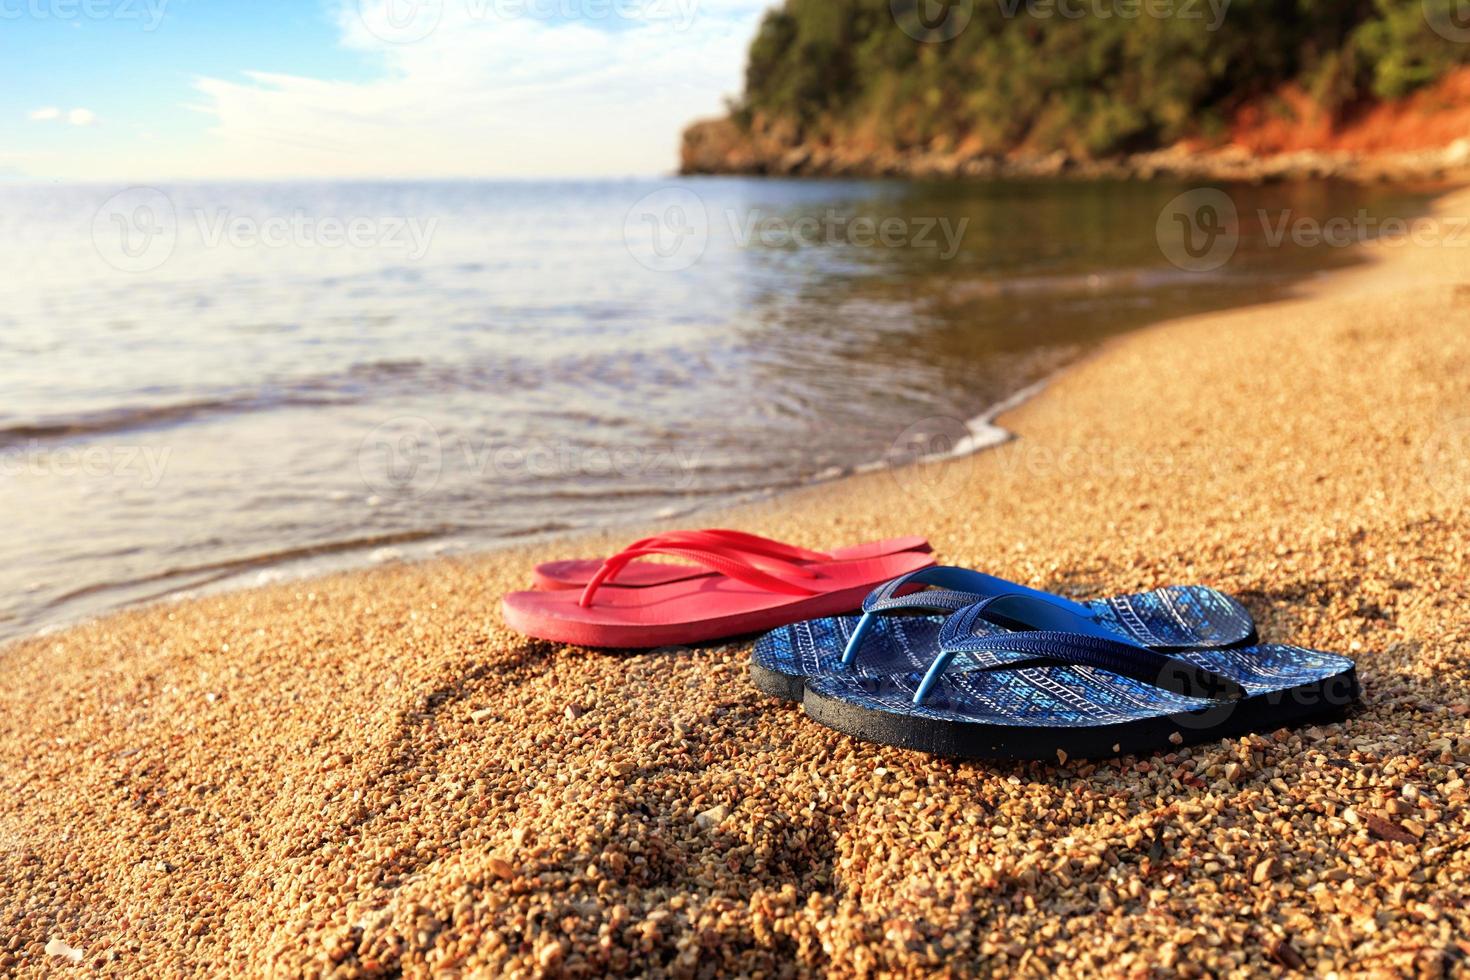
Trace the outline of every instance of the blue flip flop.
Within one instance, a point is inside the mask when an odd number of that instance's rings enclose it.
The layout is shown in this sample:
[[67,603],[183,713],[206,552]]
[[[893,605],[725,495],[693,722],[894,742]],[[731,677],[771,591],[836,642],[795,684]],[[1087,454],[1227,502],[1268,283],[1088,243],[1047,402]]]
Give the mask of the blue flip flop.
[[[948,617],[939,630],[937,655],[925,670],[873,675],[843,670],[807,678],[803,702],[807,715],[826,726],[868,741],[946,756],[997,759],[1087,758],[1149,751],[1340,715],[1359,695],[1353,660],[1283,644],[1159,652],[1077,619],[1078,632],[1066,628],[1069,614],[1050,603],[1040,609],[1034,596],[1012,595],[986,598]],[[988,620],[998,615],[1063,627],[995,634]]]
[[[1222,648],[1252,643],[1256,638],[1255,623],[1247,610],[1232,597],[1205,586],[1171,586],[1147,592],[1079,603],[982,573],[950,566],[937,566],[898,577],[875,590],[863,602],[863,616],[837,616],[800,622],[768,632],[758,640],[751,654],[750,674],[761,691],[791,701],[801,701],[805,679],[844,669],[868,676],[928,668],[938,651],[937,639],[944,617],[983,598],[1004,595],[1026,595],[1054,603],[1120,637],[1155,649]],[[882,614],[916,611],[941,615],[905,616]]]

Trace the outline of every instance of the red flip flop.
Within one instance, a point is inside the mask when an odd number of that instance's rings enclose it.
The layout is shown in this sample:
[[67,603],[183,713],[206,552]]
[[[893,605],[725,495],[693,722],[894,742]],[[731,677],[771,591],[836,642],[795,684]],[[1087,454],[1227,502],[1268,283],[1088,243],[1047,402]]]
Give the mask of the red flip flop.
[[[569,590],[515,592],[504,597],[501,610],[508,625],[526,635],[562,643],[596,647],[647,648],[697,642],[767,630],[799,621],[855,611],[871,589],[893,578],[935,564],[931,555],[913,550],[851,560],[812,561],[786,569],[756,567],[750,560],[724,552],[660,544],[625,551],[606,560],[580,593]],[[658,553],[703,565],[708,574],[640,588],[604,588],[637,560]]]
[[[739,531],[714,528],[671,532],[635,541],[628,549],[642,549],[664,544],[731,555],[759,567],[789,572],[792,566],[814,562],[851,561],[882,557],[903,552],[929,552],[931,546],[922,536],[906,536],[820,551],[805,549],[772,539]],[[606,583],[623,588],[644,588],[718,574],[703,567],[644,561],[637,561],[620,571],[615,582]],[[533,570],[533,587],[542,590],[583,589],[596,575],[606,559],[571,559],[542,563]]]

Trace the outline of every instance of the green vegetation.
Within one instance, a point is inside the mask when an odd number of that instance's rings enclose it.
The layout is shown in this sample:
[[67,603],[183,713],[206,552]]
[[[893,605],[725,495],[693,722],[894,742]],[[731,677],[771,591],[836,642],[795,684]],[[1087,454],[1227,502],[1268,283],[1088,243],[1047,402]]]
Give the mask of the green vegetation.
[[1287,83],[1297,83],[1327,111],[1339,115],[1367,99],[1401,97],[1470,59],[1470,43],[1451,43],[1428,24],[1438,11],[1449,24],[1454,0],[973,0],[973,4],[948,2],[951,14],[971,13],[965,28],[945,41],[943,0],[790,0],[768,13],[749,51],[745,93],[735,112],[736,122],[745,124],[756,114],[797,124],[807,136],[857,129],[898,148],[971,137],[994,149],[1064,150],[1078,156],[1098,156],[1164,145],[1182,137],[1216,134],[1234,109],[1251,98],[1268,97]]

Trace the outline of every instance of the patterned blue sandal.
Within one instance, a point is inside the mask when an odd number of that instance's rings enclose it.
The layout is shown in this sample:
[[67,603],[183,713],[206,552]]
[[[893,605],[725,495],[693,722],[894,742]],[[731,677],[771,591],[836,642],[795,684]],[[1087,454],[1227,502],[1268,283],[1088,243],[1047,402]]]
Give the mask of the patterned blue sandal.
[[[1255,642],[1255,625],[1248,611],[1230,596],[1205,586],[1172,586],[1147,592],[1079,603],[986,574],[950,566],[938,566],[902,576],[876,589],[863,603],[863,615],[831,617],[800,622],[765,633],[753,648],[750,669],[753,682],[763,692],[791,701],[801,701],[805,679],[845,669],[867,676],[926,669],[938,652],[937,639],[944,617],[985,597],[1021,594],[1056,602],[1121,637],[1155,649],[1222,648]],[[941,614],[924,616],[882,615],[914,611]],[[937,586],[900,595],[901,590]]]
[[1086,758],[1151,751],[1340,715],[1359,697],[1354,663],[1347,658],[1284,645],[1163,653],[1091,627],[1077,633],[1063,628],[994,635],[982,617],[999,613],[1062,624],[1050,610],[1017,609],[1035,601],[1029,596],[1001,596],[980,601],[947,619],[939,631],[939,654],[926,670],[877,676],[838,672],[807,679],[803,706],[811,718],[836,730],[872,742],[952,757],[999,759],[1045,759]]

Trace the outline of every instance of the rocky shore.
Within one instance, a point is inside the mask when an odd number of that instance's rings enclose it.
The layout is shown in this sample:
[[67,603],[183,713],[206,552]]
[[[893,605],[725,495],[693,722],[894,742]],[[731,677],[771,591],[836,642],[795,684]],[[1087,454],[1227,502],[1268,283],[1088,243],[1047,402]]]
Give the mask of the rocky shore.
[[1047,154],[997,153],[963,145],[934,147],[893,147],[864,142],[808,141],[790,126],[757,120],[747,129],[727,117],[694,123],[683,132],[679,172],[686,175],[758,175],[812,177],[899,177],[925,179],[1065,178],[1088,179],[1162,179],[1253,182],[1327,178],[1361,182],[1461,182],[1470,179],[1470,137],[1463,137],[1443,147],[1390,152],[1323,150],[1259,153],[1237,145],[1203,149],[1183,144],[1164,149],[1105,159],[1080,159],[1059,151]]

